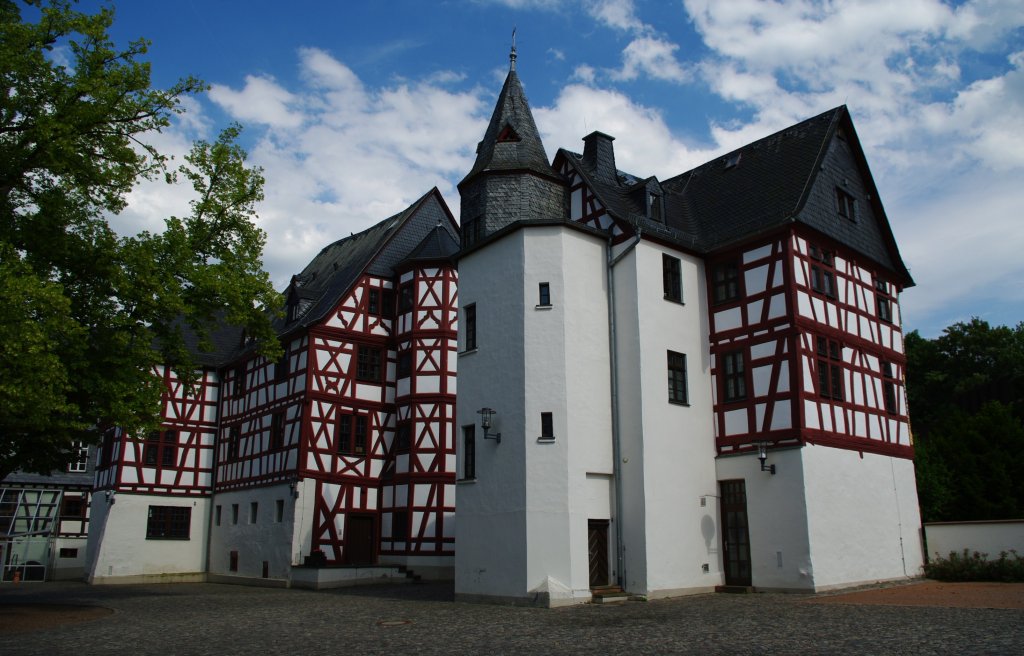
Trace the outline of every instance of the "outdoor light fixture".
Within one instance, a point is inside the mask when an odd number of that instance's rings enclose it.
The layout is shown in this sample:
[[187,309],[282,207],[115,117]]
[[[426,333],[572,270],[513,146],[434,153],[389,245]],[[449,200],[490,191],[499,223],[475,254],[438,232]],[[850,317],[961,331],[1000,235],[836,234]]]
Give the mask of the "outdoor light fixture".
[[479,410],[478,412],[481,416],[481,427],[482,427],[485,439],[493,439],[499,444],[501,440],[501,433],[489,433],[489,431],[492,426],[492,419],[496,412],[493,408],[485,407]]
[[774,475],[776,472],[776,464],[766,465],[768,442],[766,441],[756,442],[758,450],[758,458],[760,462],[762,472],[767,471]]

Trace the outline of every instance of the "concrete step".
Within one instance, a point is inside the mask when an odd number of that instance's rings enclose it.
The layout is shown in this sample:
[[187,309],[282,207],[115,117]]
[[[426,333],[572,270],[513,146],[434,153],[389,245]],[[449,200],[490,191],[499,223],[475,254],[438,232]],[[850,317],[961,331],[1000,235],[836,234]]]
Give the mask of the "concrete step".
[[722,585],[721,585],[716,587],[715,590],[718,593],[747,594],[756,592],[753,586]]

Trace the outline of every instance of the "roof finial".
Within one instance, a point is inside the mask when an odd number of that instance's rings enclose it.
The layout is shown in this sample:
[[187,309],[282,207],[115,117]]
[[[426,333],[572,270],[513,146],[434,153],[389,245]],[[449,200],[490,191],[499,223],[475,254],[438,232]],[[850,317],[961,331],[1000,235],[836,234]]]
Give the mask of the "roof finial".
[[512,33],[512,42],[510,54],[510,71],[515,71],[516,62],[517,56],[515,43],[516,27],[514,26]]

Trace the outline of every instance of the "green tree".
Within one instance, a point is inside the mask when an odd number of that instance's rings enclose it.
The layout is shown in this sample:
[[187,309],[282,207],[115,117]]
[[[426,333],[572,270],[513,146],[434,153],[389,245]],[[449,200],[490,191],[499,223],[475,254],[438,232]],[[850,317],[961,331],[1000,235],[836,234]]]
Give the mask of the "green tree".
[[[0,98],[0,300],[4,308],[0,331],[0,479],[15,468],[45,472],[65,463],[73,440],[95,441],[100,431],[113,424],[134,431],[157,424],[161,386],[152,369],[163,362],[189,377],[195,369],[182,332],[190,330],[209,348],[208,330],[219,319],[244,328],[269,358],[280,352],[266,310],[280,308],[280,300],[260,264],[265,235],[253,224],[264,181],[260,170],[245,166],[245,153],[236,143],[240,128],[231,126],[212,142],[199,142],[177,169],[145,139],[169,125],[184,96],[204,90],[201,82],[190,77],[165,90],[151,88],[148,64],[140,60],[149,45],[140,39],[119,50],[107,35],[114,13],[107,8],[94,15],[78,12],[67,0],[0,0],[0,71],[5,89]],[[106,218],[126,207],[126,195],[140,179],[160,179],[193,190],[190,215],[169,218],[162,233],[119,237]],[[22,8],[38,20],[23,21]]]
[[908,364],[907,390],[914,432],[919,497],[924,521],[950,521],[1018,518],[1024,515],[1024,471],[1019,456],[1024,447],[1024,323],[1013,328],[1002,326],[992,327],[986,322],[976,318],[947,327],[934,341],[925,339],[915,332],[908,334],[905,341]]

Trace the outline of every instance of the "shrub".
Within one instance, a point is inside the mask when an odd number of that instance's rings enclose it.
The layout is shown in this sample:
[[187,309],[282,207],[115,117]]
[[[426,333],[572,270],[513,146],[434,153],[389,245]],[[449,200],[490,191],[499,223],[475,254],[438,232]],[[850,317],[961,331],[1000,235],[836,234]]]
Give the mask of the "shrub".
[[937,557],[924,565],[925,577],[943,581],[979,581],[1024,582],[1024,558],[1014,550],[1001,552],[997,560],[988,560],[987,554],[976,551],[972,552],[965,548],[962,553],[950,552],[948,558]]

